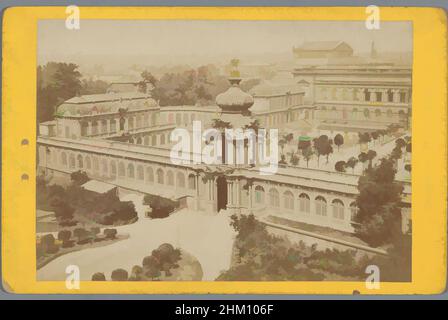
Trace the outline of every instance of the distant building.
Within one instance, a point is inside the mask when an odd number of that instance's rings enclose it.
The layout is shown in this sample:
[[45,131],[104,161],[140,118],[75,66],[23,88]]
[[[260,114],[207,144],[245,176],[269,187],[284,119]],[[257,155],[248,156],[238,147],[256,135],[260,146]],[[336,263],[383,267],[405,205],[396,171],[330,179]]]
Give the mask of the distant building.
[[352,47],[343,41],[318,41],[316,42],[305,42],[298,47],[293,47],[293,52],[295,57],[300,59],[305,58],[320,58],[343,57],[349,57],[353,55],[353,51]]

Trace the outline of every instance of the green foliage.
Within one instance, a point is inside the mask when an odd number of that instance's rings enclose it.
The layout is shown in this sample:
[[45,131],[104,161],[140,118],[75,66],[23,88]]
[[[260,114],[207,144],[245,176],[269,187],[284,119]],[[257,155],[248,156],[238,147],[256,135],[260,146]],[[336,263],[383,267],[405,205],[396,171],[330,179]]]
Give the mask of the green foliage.
[[143,267],[143,273],[149,278],[153,280],[161,276],[162,270],[165,274],[166,277],[171,275],[170,269],[174,269],[179,267],[178,263],[181,258],[181,253],[179,249],[175,249],[171,244],[164,243],[156,249],[152,251],[151,255],[144,258],[142,263]]
[[40,122],[52,120],[57,106],[61,103],[77,95],[81,91],[82,85],[80,80],[81,75],[76,64],[68,63],[49,62],[45,65],[37,67],[37,121]]
[[342,135],[341,134],[337,134],[334,138],[334,143],[338,148],[338,152],[340,147],[340,146],[344,144],[344,139]]
[[311,159],[314,153],[311,147],[306,147],[306,148],[302,150],[302,155],[305,160],[307,164],[307,168],[308,166],[309,160]]
[[355,233],[362,239],[373,246],[378,246],[390,242],[396,234],[400,232],[401,214],[400,204],[403,187],[402,185],[394,181],[395,173],[393,161],[386,159],[381,159],[380,165],[366,170],[364,175],[359,178],[358,185],[359,194],[356,201],[357,206],[359,209],[357,214],[353,219],[359,224],[355,225]]
[[346,162],[344,161],[340,161],[336,162],[335,166],[335,170],[339,172],[345,172]]
[[62,230],[58,232],[58,240],[60,240],[64,242],[68,241],[71,237],[71,231],[69,230]]
[[336,249],[327,249],[324,251],[316,251],[312,253],[309,257],[305,258],[306,263],[308,267],[335,274],[346,276],[359,277],[364,275],[365,270],[365,266],[357,261],[355,257],[356,252],[352,250],[341,251]]
[[91,78],[87,79],[83,79],[81,85],[80,94],[82,95],[101,94],[106,93],[109,86],[109,83],[106,82],[101,80],[94,80]]
[[106,237],[106,238],[111,239],[115,239],[117,234],[117,230],[115,229],[104,229],[104,231],[103,232]]
[[154,219],[157,218],[165,218],[179,206],[178,202],[174,201],[154,195],[145,195],[144,200],[144,204],[150,206],[152,210],[150,214],[150,217]]
[[111,277],[112,281],[127,281],[128,279],[128,272],[125,270],[120,268],[118,269],[114,269],[116,270],[112,271]]
[[72,172],[70,175],[70,177],[73,183],[77,185],[82,185],[90,180],[86,172],[79,170],[78,171]]
[[253,215],[245,215],[239,216],[233,215],[231,224],[237,232],[234,249],[236,253],[231,268],[220,275],[217,280],[228,281],[236,280],[245,281],[264,281],[287,280],[297,281],[298,280],[322,280],[324,276],[308,269],[302,262],[304,253],[299,246],[292,245],[286,240],[269,234],[264,225],[257,221]]
[[153,95],[159,102],[161,106],[172,105],[194,105],[198,103],[204,105],[213,103],[217,95],[228,89],[229,85],[227,78],[219,74],[219,70],[214,65],[208,65],[176,73],[167,73],[162,76],[156,84]]
[[96,272],[98,273],[93,274],[91,280],[94,281],[106,281],[106,277],[105,277],[104,273]]
[[317,153],[318,159],[318,165],[319,163],[320,156],[326,156],[327,158],[327,162],[328,164],[330,154],[333,153],[332,143],[330,139],[325,135],[321,135],[321,136],[314,140],[314,147]]
[[354,157],[351,157],[347,160],[346,165],[346,166],[352,168],[352,173],[354,173],[354,169],[357,163],[358,163],[358,159]]

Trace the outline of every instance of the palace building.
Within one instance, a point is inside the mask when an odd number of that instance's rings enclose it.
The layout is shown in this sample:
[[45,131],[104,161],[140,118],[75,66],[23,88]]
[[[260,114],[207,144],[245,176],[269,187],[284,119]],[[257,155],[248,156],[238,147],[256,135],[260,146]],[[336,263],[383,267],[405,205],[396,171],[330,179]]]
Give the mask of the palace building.
[[[71,173],[80,170],[85,171],[90,178],[118,187],[119,191],[155,195],[179,201],[180,205],[199,211],[218,213],[223,210],[241,213],[253,213],[257,216],[272,215],[295,221],[303,222],[349,232],[353,231],[352,218],[356,211],[355,201],[359,175],[282,165],[274,175],[260,175],[258,167],[248,165],[237,165],[173,164],[170,157],[170,132],[177,127],[189,128],[194,120],[201,120],[205,128],[210,127],[214,118],[228,122],[234,127],[243,127],[257,120],[261,128],[281,128],[287,126],[327,126],[344,130],[362,125],[363,120],[367,127],[372,120],[381,125],[403,121],[399,115],[402,109],[408,117],[410,108],[410,83],[406,79],[407,71],[400,69],[323,68],[294,69],[293,74],[297,85],[263,82],[247,93],[240,89],[238,77],[230,78],[231,86],[227,91],[218,95],[214,106],[174,106],[160,107],[149,93],[112,91],[106,94],[84,95],[67,100],[58,107],[54,121],[40,123],[37,141],[38,161],[38,171],[48,177],[65,177]],[[410,195],[410,183],[406,183],[405,192]],[[386,116],[376,117],[376,109]],[[389,110],[398,117],[388,117]],[[365,116],[365,110],[369,110],[369,116]],[[358,110],[355,118],[353,108]]]

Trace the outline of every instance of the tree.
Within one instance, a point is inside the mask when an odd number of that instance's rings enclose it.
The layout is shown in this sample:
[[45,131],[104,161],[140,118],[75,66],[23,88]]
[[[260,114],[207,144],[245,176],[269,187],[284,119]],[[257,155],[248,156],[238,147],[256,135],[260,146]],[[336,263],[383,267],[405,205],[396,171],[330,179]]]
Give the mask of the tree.
[[363,132],[365,133],[358,133],[359,140],[359,144],[367,144],[367,146],[370,141],[371,141],[371,137],[369,133],[367,132]]
[[49,62],[45,65],[37,67],[37,118],[38,122],[53,120],[56,108],[59,104],[75,96],[80,93],[82,87],[80,79],[81,75],[76,64],[68,63]]
[[406,164],[404,167],[405,170],[408,171],[409,175],[411,172],[411,164]]
[[137,265],[133,266],[129,280],[136,281],[142,280],[143,268],[140,266]]
[[232,127],[231,123],[229,122],[224,121],[220,119],[213,119],[212,122],[212,128],[216,129],[220,131],[224,131],[226,129],[231,129]]
[[400,138],[395,140],[396,147],[399,147],[400,149],[406,146],[406,141],[404,139]]
[[290,163],[295,166],[299,165],[300,158],[299,155],[294,152],[294,153],[291,154],[291,156]]
[[145,93],[146,93],[149,88],[148,87],[148,83],[152,89],[153,88],[156,86],[158,80],[152,75],[152,73],[147,70],[144,70],[141,74],[141,76],[142,80],[138,83],[139,91]]
[[363,164],[363,169],[364,167],[364,165],[367,160],[368,160],[368,157],[366,153],[365,152],[361,152],[358,156],[358,160]]
[[85,240],[90,236],[90,234],[86,229],[82,228],[77,228],[73,230],[73,235],[78,238],[78,243],[80,242],[84,242],[82,241]]
[[245,126],[245,129],[250,129],[254,131],[257,136],[258,134],[258,132],[260,128],[260,124],[258,120],[255,119],[255,120],[250,123],[250,124]]
[[314,146],[317,152],[317,157],[318,165],[319,167],[319,160],[320,156],[327,156],[327,164],[328,162],[328,158],[329,154],[333,152],[333,151],[332,147],[328,138],[329,137],[325,135],[321,135],[320,137],[314,140]]
[[119,268],[120,269],[116,269],[112,272],[111,277],[112,281],[127,281],[128,279],[128,273],[126,270]]
[[367,159],[369,162],[369,168],[373,167],[372,166],[372,162],[373,160],[377,155],[376,151],[372,150],[369,150],[367,153]]
[[71,181],[76,184],[78,185],[82,185],[90,180],[86,172],[79,170],[78,171],[72,172],[70,175]]
[[80,92],[81,96],[82,95],[101,94],[106,93],[109,86],[109,83],[106,82],[101,80],[94,80],[90,78],[88,79],[83,79],[82,82]]
[[308,167],[309,161],[312,157],[314,153],[311,147],[308,147],[302,150],[302,155],[306,162],[307,166],[308,169]]
[[340,146],[344,144],[344,139],[342,135],[341,134],[337,134],[334,138],[334,143],[338,148],[338,152],[340,148]]
[[346,164],[345,161],[339,161],[337,162],[336,162],[335,166],[335,170],[339,172],[345,172],[345,168]]
[[359,194],[356,200],[356,204],[359,209],[353,220],[359,224],[354,225],[356,234],[363,240],[373,246],[378,246],[392,241],[394,236],[401,232],[401,211],[400,206],[403,187],[402,185],[394,181],[396,172],[392,161],[383,157],[378,166],[372,168],[365,171],[363,175],[359,178],[358,185]]
[[357,163],[358,163],[358,159],[354,157],[351,157],[347,160],[346,165],[346,166],[352,168],[352,173],[354,173],[354,169]]
[[115,229],[104,229],[104,231],[103,232],[106,237],[106,238],[111,239],[115,239],[117,234],[117,230]]
[[406,152],[411,153],[412,151],[412,144],[410,141],[406,146]]
[[58,232],[58,240],[63,241],[61,242],[66,242],[70,240],[71,236],[71,231],[69,230],[62,230]]
[[279,147],[280,145],[282,156],[284,153],[284,148],[286,144],[286,139],[285,141],[282,137],[278,142]]
[[105,277],[104,273],[96,272],[98,273],[93,274],[91,280],[92,281],[106,281],[106,277]]
[[72,219],[74,215],[74,209],[68,204],[66,200],[63,200],[59,198],[56,198],[51,201],[51,204],[55,213],[55,217],[61,220],[62,221],[67,221]]

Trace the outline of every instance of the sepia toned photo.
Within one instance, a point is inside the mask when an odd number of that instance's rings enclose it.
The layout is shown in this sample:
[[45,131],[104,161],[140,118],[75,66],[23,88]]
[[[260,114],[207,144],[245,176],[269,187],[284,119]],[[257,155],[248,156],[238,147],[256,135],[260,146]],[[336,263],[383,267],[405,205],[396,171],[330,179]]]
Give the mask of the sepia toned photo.
[[228,21],[206,20],[81,20],[79,28],[69,29],[64,20],[40,20],[38,24],[36,85],[37,121],[36,236],[37,281],[65,281],[72,271],[85,281],[358,281],[411,282],[412,63],[413,59],[412,22],[382,21],[380,29],[368,29],[364,21]]

